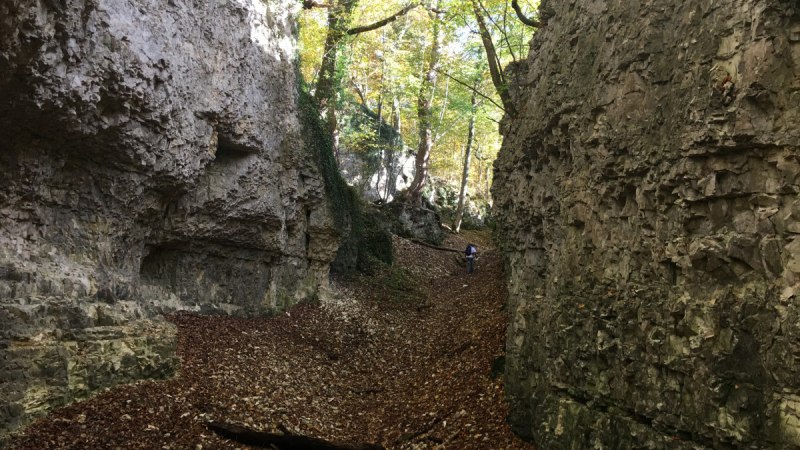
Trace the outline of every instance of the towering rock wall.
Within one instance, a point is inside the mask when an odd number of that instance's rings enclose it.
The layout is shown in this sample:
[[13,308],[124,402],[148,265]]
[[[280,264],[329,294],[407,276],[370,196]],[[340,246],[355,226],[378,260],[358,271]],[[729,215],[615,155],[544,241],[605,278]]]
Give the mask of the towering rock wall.
[[507,372],[514,428],[547,448],[788,448],[800,446],[800,83],[800,4],[790,0],[584,1],[545,1],[541,7],[552,16],[533,38],[529,60],[513,69],[519,116],[505,123],[505,141],[495,168],[494,194],[499,225],[510,267],[510,315]]
[[171,373],[176,367],[174,329],[158,315],[180,309],[248,315],[266,313],[314,296],[338,247],[319,171],[303,144],[297,112],[294,15],[297,2],[286,0],[163,1],[157,0],[8,0],[0,3],[0,316],[0,433],[17,427],[35,413],[116,382]]

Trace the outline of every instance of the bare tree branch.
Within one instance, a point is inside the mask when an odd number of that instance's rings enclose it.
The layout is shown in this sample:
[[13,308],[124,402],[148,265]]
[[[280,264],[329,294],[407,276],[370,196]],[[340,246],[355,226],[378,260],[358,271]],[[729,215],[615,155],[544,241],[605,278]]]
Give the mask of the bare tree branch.
[[313,0],[304,0],[303,3],[303,9],[322,8],[329,8],[333,5],[327,4],[319,3]]
[[518,17],[520,21],[529,26],[537,28],[541,26],[540,22],[529,18],[525,16],[520,7],[517,0],[512,0],[511,5]]
[[415,238],[410,238],[410,242],[430,248],[441,251],[445,251],[457,253],[461,253],[464,251],[457,249],[446,247],[437,246]]
[[352,28],[346,31],[348,35],[353,35],[377,29],[397,20],[400,17],[406,14],[411,10],[420,5],[417,3],[411,3],[396,13],[390,16],[378,21],[371,24],[366,25]]
[[461,85],[465,87],[472,92],[474,92],[479,96],[487,100],[495,106],[501,110],[505,111],[502,105],[499,104],[489,97],[474,88],[467,83],[454,77],[448,73],[437,69],[437,72],[442,74]]
[[471,0],[472,7],[479,29],[481,38],[487,58],[487,60],[492,81],[502,102],[505,113],[511,117],[515,116],[516,112],[502,69],[501,63],[492,40],[492,37],[484,19],[482,11],[483,7],[480,0]]

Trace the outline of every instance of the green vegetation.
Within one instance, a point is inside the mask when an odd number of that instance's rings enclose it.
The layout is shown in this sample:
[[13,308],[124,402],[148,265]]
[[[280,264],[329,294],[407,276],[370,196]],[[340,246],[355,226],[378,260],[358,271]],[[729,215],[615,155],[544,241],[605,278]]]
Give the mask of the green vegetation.
[[425,294],[421,287],[420,280],[413,273],[406,269],[396,266],[384,266],[369,276],[359,276],[358,283],[366,287],[372,294],[372,298],[384,303],[391,303],[399,305],[419,303],[425,300]]
[[341,177],[335,160],[331,140],[320,119],[319,111],[301,82],[299,97],[300,120],[303,127],[303,137],[307,150],[314,158],[322,175],[331,213],[336,227],[343,237],[343,241],[336,258],[332,265],[332,271],[347,272],[355,269],[367,273],[371,273],[376,265],[385,264],[390,265],[393,259],[391,237],[385,227],[378,211],[363,202],[355,191]]
[[[515,14],[510,0],[428,0],[417,3],[406,0],[375,2],[352,0],[332,0],[322,5],[304,10],[300,19],[300,70],[313,91],[313,100],[322,113],[333,155],[355,154],[364,159],[364,170],[374,173],[383,170],[393,182],[400,175],[394,155],[414,158],[415,151],[431,151],[425,167],[430,175],[458,189],[462,180],[470,117],[474,116],[473,156],[467,190],[472,200],[485,205],[489,203],[492,164],[500,145],[498,124],[508,106],[502,95],[508,90],[503,77],[498,78],[496,69],[526,57],[528,43],[535,29],[522,23]],[[531,18],[538,2],[530,0],[521,2],[522,11]],[[367,183],[370,173],[364,173],[359,183]],[[385,201],[388,192],[379,192]]]

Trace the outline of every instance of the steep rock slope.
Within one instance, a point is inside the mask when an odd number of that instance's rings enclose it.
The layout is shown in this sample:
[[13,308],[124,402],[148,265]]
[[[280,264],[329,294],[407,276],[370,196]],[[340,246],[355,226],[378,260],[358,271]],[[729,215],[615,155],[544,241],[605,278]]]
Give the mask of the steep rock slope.
[[0,4],[0,203],[0,433],[24,423],[30,415],[115,382],[171,373],[176,365],[174,327],[158,319],[160,313],[179,309],[247,315],[267,313],[315,296],[338,246],[318,168],[303,142],[298,119],[294,53],[294,1],[237,0],[218,2],[131,0],[72,0],[60,1],[9,0]]
[[514,428],[547,448],[607,448],[786,447],[800,445],[800,174],[800,11],[796,2],[781,0],[665,1],[547,1],[541,7],[551,16],[532,41],[529,60],[513,68],[519,116],[504,123],[505,142],[496,165],[494,192],[500,232],[511,269],[507,378]]

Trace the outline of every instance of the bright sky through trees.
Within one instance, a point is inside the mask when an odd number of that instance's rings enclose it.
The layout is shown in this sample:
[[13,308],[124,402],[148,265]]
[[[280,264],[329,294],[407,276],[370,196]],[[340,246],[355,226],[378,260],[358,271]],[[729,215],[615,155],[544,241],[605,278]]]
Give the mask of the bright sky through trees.
[[[457,189],[461,179],[469,120],[472,111],[471,98],[473,89],[478,91],[469,192],[487,198],[491,175],[491,164],[501,143],[497,128],[504,111],[497,106],[502,104],[490,77],[472,2],[468,0],[439,0],[440,23],[437,74],[431,90],[431,131],[433,143],[430,159],[430,176],[446,181]],[[417,126],[420,89],[430,56],[432,21],[437,15],[429,13],[434,1],[424,2],[385,26],[359,34],[345,36],[340,43],[336,57],[337,84],[336,88],[337,108],[346,111],[345,103],[361,104],[398,129],[406,149],[415,152],[420,141]],[[478,4],[503,66],[527,56],[528,43],[534,30],[517,20],[509,0],[480,0]],[[328,8],[316,7],[302,11],[300,27],[300,52],[301,72],[308,86],[313,90],[319,76],[328,24]],[[407,0],[390,0],[380,1],[362,0],[353,7],[349,28],[370,24],[393,15],[410,4]],[[354,142],[350,134],[359,132],[345,125],[348,119],[346,113],[338,117],[341,146]],[[522,0],[520,5],[527,15],[533,16],[538,2]],[[339,4],[343,0],[330,0]]]

